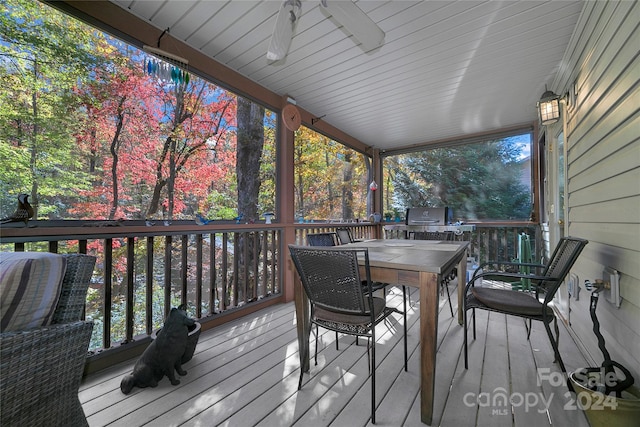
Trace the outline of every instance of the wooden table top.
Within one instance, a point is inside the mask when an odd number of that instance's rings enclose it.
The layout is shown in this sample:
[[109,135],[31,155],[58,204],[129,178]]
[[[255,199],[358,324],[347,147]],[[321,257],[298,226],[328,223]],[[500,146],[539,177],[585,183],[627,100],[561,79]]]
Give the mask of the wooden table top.
[[442,274],[449,272],[455,265],[465,251],[469,243],[462,241],[458,242],[422,240],[384,239],[377,239],[347,244],[346,247],[364,247],[368,248],[371,267],[380,267],[403,270],[428,272]]

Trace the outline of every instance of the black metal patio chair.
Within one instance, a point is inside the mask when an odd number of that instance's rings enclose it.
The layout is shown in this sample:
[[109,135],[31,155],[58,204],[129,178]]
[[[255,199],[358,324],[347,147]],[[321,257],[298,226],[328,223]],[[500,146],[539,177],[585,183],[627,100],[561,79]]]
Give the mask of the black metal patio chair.
[[306,239],[307,237],[307,242],[309,246],[337,246],[339,243],[338,238],[335,232],[327,232],[325,233],[319,233],[307,234]]
[[[481,264],[465,287],[464,310],[464,345],[465,369],[468,369],[468,339],[467,335],[468,317],[467,312],[472,309],[473,325],[473,337],[476,338],[475,310],[479,309],[492,311],[520,317],[529,320],[528,335],[531,329],[531,320],[541,321],[544,325],[554,351],[555,361],[559,363],[562,372],[567,373],[558,348],[559,336],[559,330],[556,317],[553,309],[550,305],[558,289],[588,242],[587,240],[571,237],[565,237],[560,240],[547,264],[503,262],[488,262]],[[511,288],[510,282],[528,278],[531,282],[532,292],[525,292]],[[477,279],[485,279],[494,282],[505,281],[506,285],[501,287],[475,286]],[[524,266],[529,267],[535,272],[531,274],[521,274],[519,269]],[[516,272],[505,272],[504,267],[511,268],[516,268]],[[552,333],[550,325],[554,321],[555,340]]]
[[[375,424],[375,376],[376,366],[375,351],[376,341],[375,326],[399,310],[387,306],[385,299],[373,296],[368,252],[367,248],[314,247],[289,245],[290,253],[306,294],[311,304],[310,317],[311,324],[316,326],[316,341],[314,359],[317,366],[318,327],[322,327],[329,330],[358,337],[367,337],[367,349],[369,357],[369,371],[371,378],[371,421]],[[404,336],[404,369],[407,371],[406,310],[403,313],[405,327]],[[301,369],[298,389],[301,390],[304,371]],[[364,278],[360,273],[359,258],[364,264]],[[364,292],[363,283],[364,281],[369,292]]]
[[345,244],[357,242],[361,241],[354,238],[350,228],[337,228],[336,231],[337,236],[339,240],[340,244]]
[[[307,241],[309,246],[337,246],[341,244],[337,233],[331,232],[326,232],[324,233],[315,233],[307,235]],[[386,289],[387,283],[377,282],[372,282],[371,287],[367,287],[367,283],[363,280],[363,289],[365,293],[370,291],[375,292],[381,289],[383,290],[383,295],[386,295]],[[406,289],[403,285],[403,299],[406,295]],[[336,338],[336,349],[338,349],[338,341]],[[406,303],[404,309],[406,312]],[[341,243],[345,245],[345,242]]]
[[[310,246],[336,246],[347,243],[339,239],[339,234],[332,232],[328,232],[324,233],[316,233],[307,235],[307,241]],[[383,293],[386,293],[386,289],[387,283],[377,282],[373,282],[371,288],[373,292],[375,292],[380,289],[383,289]],[[363,283],[363,287],[367,284]],[[366,287],[364,291],[367,291]]]

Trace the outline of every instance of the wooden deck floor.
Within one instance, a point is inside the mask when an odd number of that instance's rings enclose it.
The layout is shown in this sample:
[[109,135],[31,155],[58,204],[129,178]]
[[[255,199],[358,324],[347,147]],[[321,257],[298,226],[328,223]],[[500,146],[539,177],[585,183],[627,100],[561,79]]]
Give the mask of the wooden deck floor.
[[[178,386],[172,386],[165,376],[157,388],[135,389],[127,396],[119,390],[120,379],[131,370],[135,361],[118,365],[84,379],[80,392],[80,398],[90,426],[275,426],[370,426],[370,387],[364,340],[357,347],[352,337],[341,336],[339,352],[335,347],[335,333],[321,332],[317,367],[311,364],[311,376],[305,375],[302,390],[297,390],[299,371],[294,306],[290,303],[273,307],[231,323],[202,333],[193,359],[183,367],[188,371]],[[465,370],[462,350],[463,330],[451,316],[445,296],[440,301],[434,426],[556,426],[589,427],[585,416],[578,410],[559,375],[543,326],[537,322],[528,342],[522,319],[479,311],[476,341],[470,341],[470,368]],[[421,426],[419,410],[419,371],[417,290],[413,289],[408,316],[409,370],[404,373],[403,362],[401,314],[387,328],[379,324],[377,347],[377,399],[376,426]],[[565,329],[561,327],[561,353],[569,371],[586,365]],[[401,306],[402,292],[392,287],[387,296],[388,304]]]

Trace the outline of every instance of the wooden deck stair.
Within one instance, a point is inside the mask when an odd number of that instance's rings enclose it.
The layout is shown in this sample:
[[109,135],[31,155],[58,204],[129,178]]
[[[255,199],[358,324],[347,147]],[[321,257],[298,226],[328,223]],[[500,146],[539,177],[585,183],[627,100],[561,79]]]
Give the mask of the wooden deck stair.
[[[364,340],[357,347],[352,337],[340,336],[339,351],[335,347],[335,334],[320,330],[318,366],[311,365],[311,375],[305,375],[302,390],[297,390],[299,372],[294,305],[290,303],[277,306],[202,333],[193,359],[184,366],[188,373],[177,387],[164,378],[156,388],[136,389],[129,395],[122,394],[119,388],[121,378],[131,371],[135,360],[115,366],[84,379],[80,392],[80,398],[90,426],[292,426],[370,426],[369,414],[370,388]],[[553,353],[542,325],[535,325],[528,342],[523,320],[494,313],[478,312],[477,340],[470,343],[470,368],[465,371],[462,353],[463,330],[450,315],[445,296],[440,302],[434,426],[556,426],[589,427],[582,412],[576,408],[564,384],[558,385],[558,368],[553,362]],[[377,426],[420,426],[419,393],[418,292],[414,288],[408,318],[409,370],[405,373],[402,365],[402,316],[398,315],[386,328],[381,324],[378,329],[377,360]],[[561,330],[560,349],[569,371],[587,365],[566,330]],[[393,287],[387,296],[389,304],[401,307],[403,293]],[[539,381],[538,369],[548,369],[550,380]],[[513,404],[499,400],[501,396],[512,399]],[[453,281],[449,292],[455,293]]]

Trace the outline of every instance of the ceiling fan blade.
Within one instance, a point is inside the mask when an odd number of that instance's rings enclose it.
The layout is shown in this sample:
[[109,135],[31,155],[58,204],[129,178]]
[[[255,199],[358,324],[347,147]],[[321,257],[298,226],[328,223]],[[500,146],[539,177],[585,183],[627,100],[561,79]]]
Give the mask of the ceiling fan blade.
[[293,35],[294,29],[301,11],[301,4],[300,0],[285,0],[282,4],[279,11],[266,56],[269,61],[277,61],[282,59],[287,55]]
[[381,46],[384,44],[385,33],[375,22],[352,1],[338,0],[321,0],[321,5],[324,10],[334,17],[336,21],[340,24],[360,42],[362,49],[366,52]]

